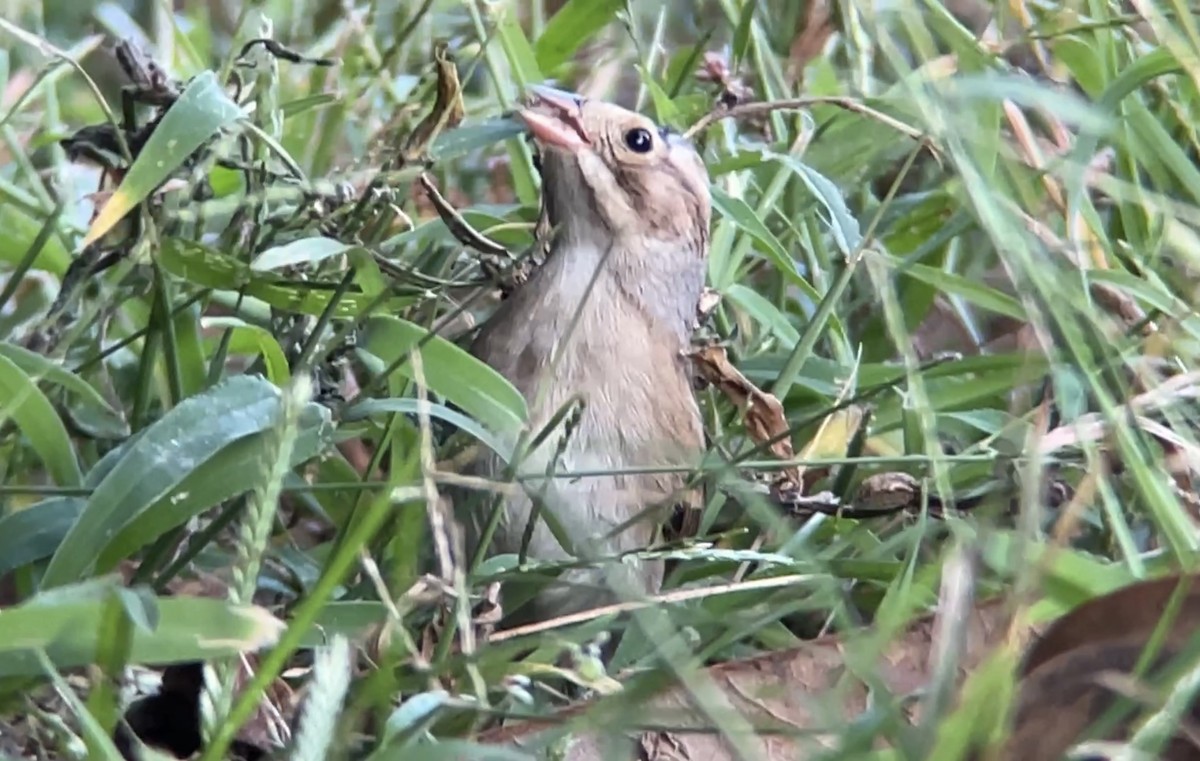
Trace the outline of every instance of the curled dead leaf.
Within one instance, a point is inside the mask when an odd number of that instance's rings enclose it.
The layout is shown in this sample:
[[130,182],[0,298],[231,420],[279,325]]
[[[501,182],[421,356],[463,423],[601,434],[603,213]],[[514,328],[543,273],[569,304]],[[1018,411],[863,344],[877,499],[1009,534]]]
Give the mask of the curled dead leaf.
[[[1006,761],[1049,761],[1063,757],[1071,747],[1085,739],[1125,740],[1137,729],[1140,718],[1160,709],[1170,684],[1162,685],[1162,675],[1195,660],[1194,634],[1200,625],[1200,575],[1174,575],[1130,585],[1084,603],[1053,622],[1027,650],[1021,666],[1013,729],[1001,757]],[[1194,699],[1173,736],[1157,758],[1180,761],[1200,758],[1200,711]],[[1088,731],[1123,697],[1130,697],[1128,712],[1106,732]],[[1143,676],[1135,676],[1142,660],[1150,666]],[[1156,653],[1150,648],[1155,637],[1162,637]]]
[[[711,345],[691,350],[688,355],[698,375],[709,383],[717,387],[737,408],[743,411],[747,433],[757,444],[767,444],[770,452],[782,461],[792,460],[794,456],[789,427],[782,404],[775,396],[759,389],[730,362],[723,346]],[[781,467],[781,472],[774,485],[779,491],[795,491],[800,483],[800,471],[795,465]]]
[[1083,603],[1055,621],[1027,651],[1022,663],[1021,674],[1028,675],[1063,653],[1093,642],[1120,639],[1131,636],[1148,639],[1172,604],[1174,597],[1178,612],[1168,628],[1168,640],[1192,633],[1200,626],[1200,576],[1177,576],[1173,575],[1130,585]]
[[444,42],[435,48],[434,54],[437,76],[435,102],[430,112],[418,124],[406,139],[402,154],[407,162],[418,162],[426,156],[429,147],[444,129],[456,127],[464,119],[465,111],[457,69],[447,46]]
[[796,32],[789,49],[787,71],[787,78],[793,83],[802,83],[805,66],[823,53],[827,43],[836,30],[833,20],[832,8],[827,0],[811,0],[807,5],[806,11],[798,21]]
[[857,490],[854,502],[856,508],[869,512],[886,513],[920,504],[921,486],[917,479],[909,474],[901,472],[885,472],[873,475],[864,480]]

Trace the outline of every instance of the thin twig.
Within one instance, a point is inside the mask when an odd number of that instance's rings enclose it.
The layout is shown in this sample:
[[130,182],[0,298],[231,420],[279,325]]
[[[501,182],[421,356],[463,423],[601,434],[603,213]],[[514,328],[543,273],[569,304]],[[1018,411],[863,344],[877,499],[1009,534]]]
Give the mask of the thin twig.
[[764,114],[782,110],[800,110],[819,105],[830,105],[867,116],[925,145],[934,153],[939,152],[929,135],[896,119],[866,105],[855,99],[841,96],[813,96],[786,100],[754,102],[741,104],[731,107],[719,107],[703,116],[685,132],[685,137],[691,139],[698,133],[717,121],[727,118],[739,118]]
[[585,622],[601,617],[652,607],[664,603],[679,603],[724,594],[789,586],[819,578],[811,574],[794,574],[785,576],[757,579],[749,581],[718,585],[697,589],[681,589],[647,597],[645,600],[625,602],[603,606],[531,624],[502,630],[491,635],[488,641],[493,643]]

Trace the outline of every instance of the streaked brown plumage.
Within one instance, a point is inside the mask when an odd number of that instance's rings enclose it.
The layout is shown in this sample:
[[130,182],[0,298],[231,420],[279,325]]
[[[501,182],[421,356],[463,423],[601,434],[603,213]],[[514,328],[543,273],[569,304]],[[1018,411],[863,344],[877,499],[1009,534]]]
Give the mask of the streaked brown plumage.
[[[692,145],[643,116],[613,105],[542,87],[532,88],[529,105],[520,112],[540,150],[544,209],[555,231],[547,261],[500,306],[475,340],[471,351],[507,377],[529,401],[532,432],[538,432],[574,395],[587,403],[555,469],[559,473],[695,464],[703,448],[702,421],[691,388],[685,357],[705,277],[710,215],[707,171]],[[653,544],[666,509],[695,500],[697,495],[683,492],[684,473],[656,473],[550,479],[545,482],[525,482],[526,493],[548,487],[543,513],[554,511],[579,556],[608,557]],[[517,620],[540,619],[604,603],[616,587],[638,592],[656,592],[662,581],[662,564],[623,562],[562,575]],[[518,553],[532,505],[528,495],[509,499],[490,552]],[[529,559],[560,560],[570,557],[543,520],[538,522],[529,545]],[[559,443],[558,433],[523,464],[523,472],[542,472]],[[477,511],[467,519],[469,544],[476,544],[484,517]],[[494,457],[482,463],[481,471],[496,476],[502,466]],[[645,517],[622,530],[610,533],[640,515]]]

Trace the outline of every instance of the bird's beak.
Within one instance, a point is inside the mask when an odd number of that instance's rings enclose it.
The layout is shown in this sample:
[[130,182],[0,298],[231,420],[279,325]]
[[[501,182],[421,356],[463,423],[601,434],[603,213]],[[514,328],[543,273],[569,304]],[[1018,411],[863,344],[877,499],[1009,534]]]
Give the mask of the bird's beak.
[[535,85],[527,87],[527,104],[517,111],[517,115],[525,123],[535,140],[544,145],[571,151],[579,150],[591,144],[581,121],[582,109],[586,99],[579,95],[543,85]]

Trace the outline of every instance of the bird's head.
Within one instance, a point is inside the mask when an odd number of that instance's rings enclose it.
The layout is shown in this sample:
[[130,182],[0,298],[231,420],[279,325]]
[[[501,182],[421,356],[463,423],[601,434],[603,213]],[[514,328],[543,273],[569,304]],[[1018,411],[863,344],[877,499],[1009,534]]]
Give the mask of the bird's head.
[[593,239],[603,237],[623,248],[639,249],[669,247],[704,258],[707,252],[711,206],[707,169],[690,142],[635,111],[545,86],[529,87],[526,105],[517,112],[540,149],[544,200],[550,223],[569,239]]

